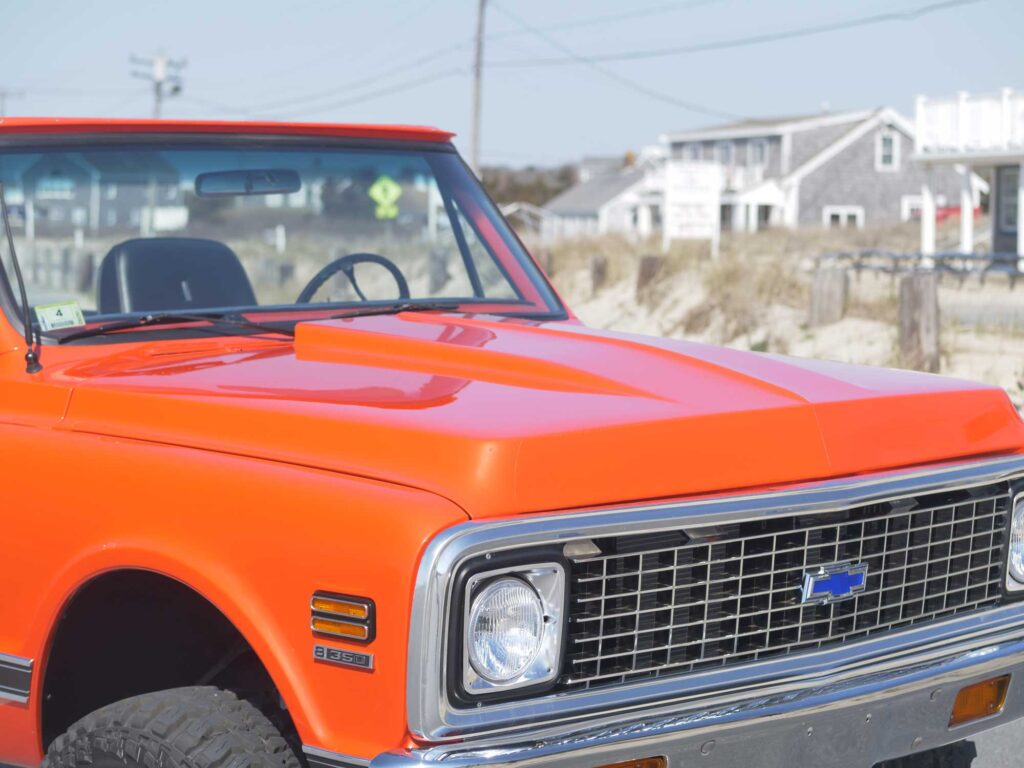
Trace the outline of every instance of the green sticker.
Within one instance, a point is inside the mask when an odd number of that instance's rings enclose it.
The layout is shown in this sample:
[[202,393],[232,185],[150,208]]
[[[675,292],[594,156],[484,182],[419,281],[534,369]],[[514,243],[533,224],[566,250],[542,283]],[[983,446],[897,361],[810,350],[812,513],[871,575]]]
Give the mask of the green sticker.
[[368,197],[377,204],[376,211],[376,218],[381,220],[398,218],[399,210],[397,202],[402,195],[402,188],[397,182],[387,175],[382,175],[375,180],[368,190]]
[[77,301],[69,301],[36,306],[35,311],[37,318],[43,331],[49,331],[80,326],[85,324],[84,316]]

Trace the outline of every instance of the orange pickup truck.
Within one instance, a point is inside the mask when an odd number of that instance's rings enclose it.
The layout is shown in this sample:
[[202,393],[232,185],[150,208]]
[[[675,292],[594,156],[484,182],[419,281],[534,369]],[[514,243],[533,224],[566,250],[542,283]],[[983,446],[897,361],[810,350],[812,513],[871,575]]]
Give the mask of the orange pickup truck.
[[970,763],[970,736],[1024,715],[1024,426],[1002,391],[941,377],[788,358],[587,329],[572,316],[440,130],[405,127],[248,123],[1,119],[0,202],[4,223],[0,293],[0,763],[17,766],[358,768],[792,766]]

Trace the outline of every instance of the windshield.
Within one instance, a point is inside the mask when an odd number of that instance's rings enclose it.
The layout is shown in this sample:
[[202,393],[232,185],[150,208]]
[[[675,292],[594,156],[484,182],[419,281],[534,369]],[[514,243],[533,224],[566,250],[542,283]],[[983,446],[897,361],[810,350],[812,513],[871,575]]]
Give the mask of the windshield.
[[[0,176],[35,324],[51,338],[99,324],[159,313],[218,313],[276,322],[359,311],[431,305],[518,316],[561,316],[565,311],[467,168],[450,149],[326,145],[314,139],[287,143],[233,141],[229,144],[149,143],[0,150]],[[10,256],[3,250],[7,280],[14,282]],[[163,326],[156,323],[146,333],[157,333]]]

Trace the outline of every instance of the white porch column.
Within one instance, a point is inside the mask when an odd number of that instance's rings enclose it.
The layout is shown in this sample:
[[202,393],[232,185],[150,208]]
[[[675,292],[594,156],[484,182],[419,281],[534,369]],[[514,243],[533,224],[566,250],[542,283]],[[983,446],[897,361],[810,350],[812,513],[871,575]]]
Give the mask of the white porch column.
[[972,182],[971,166],[966,165],[961,170],[962,174],[960,196],[960,245],[959,249],[961,253],[972,253],[974,248],[974,229],[973,225],[974,201],[974,192]]
[[741,233],[745,231],[746,218],[743,204],[737,201],[733,203],[731,211],[732,215],[731,228],[732,232],[737,233]]
[[931,174],[927,173],[928,177],[922,186],[921,197],[921,252],[924,257],[934,256],[936,239],[936,207],[934,194],[929,183]]
[[746,231],[750,233],[756,233],[758,230],[758,207],[755,203],[746,205],[747,223]]
[[1018,170],[1017,209],[1017,242],[1018,268],[1024,268],[1024,163],[1021,163]]

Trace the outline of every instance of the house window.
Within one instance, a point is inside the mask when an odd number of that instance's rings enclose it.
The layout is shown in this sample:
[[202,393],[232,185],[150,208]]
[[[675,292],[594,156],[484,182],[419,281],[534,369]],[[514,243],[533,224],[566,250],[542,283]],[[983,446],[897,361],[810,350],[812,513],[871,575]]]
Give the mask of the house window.
[[901,135],[892,128],[884,128],[877,133],[876,140],[875,165],[876,171],[898,171],[900,166]]
[[112,209],[106,211],[106,224],[108,227],[112,227],[116,226],[117,222],[117,211]]
[[767,165],[768,157],[768,142],[762,139],[754,139],[748,145],[748,165],[755,167],[762,167]]
[[116,184],[108,184],[105,188],[105,196],[106,200],[116,200],[118,191]]
[[174,186],[169,186],[166,190],[166,200],[169,202],[176,200],[177,196],[177,188]]
[[724,166],[729,166],[733,165],[734,159],[734,146],[732,142],[719,142],[715,147],[715,161]]
[[907,222],[920,219],[923,203],[920,195],[902,195],[900,202],[900,217],[902,222]]
[[36,186],[36,197],[41,200],[69,200],[73,198],[74,194],[74,183],[70,178],[59,176],[51,176],[40,179]]
[[822,210],[822,223],[827,228],[864,228],[864,210],[863,206],[845,205],[825,205]]
[[685,160],[693,162],[701,162],[703,153],[702,146],[698,143],[685,144],[683,148],[683,156]]
[[1013,234],[1017,232],[1018,226],[1018,197],[1019,193],[1020,171],[1019,167],[1000,167],[998,171],[998,198],[997,225],[1000,232],[1004,234]]

